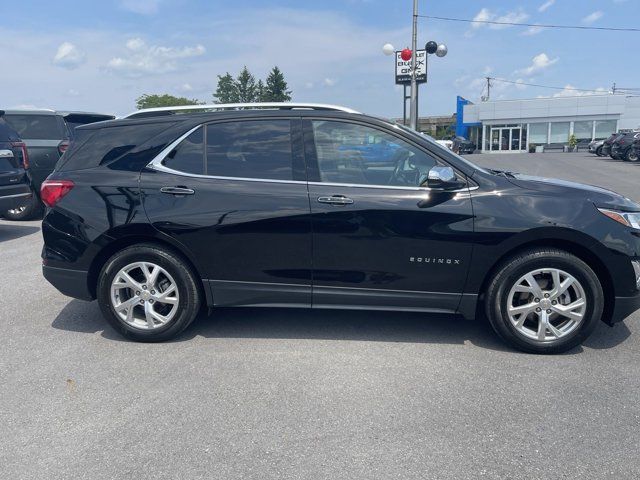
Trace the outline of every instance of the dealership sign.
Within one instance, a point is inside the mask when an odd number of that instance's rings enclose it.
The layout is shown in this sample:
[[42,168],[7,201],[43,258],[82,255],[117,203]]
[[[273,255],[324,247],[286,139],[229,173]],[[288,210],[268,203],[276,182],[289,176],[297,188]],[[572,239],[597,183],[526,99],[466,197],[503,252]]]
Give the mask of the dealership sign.
[[[411,83],[411,66],[412,60],[404,61],[401,57],[401,51],[396,51],[396,72],[395,74],[396,84],[404,84]],[[425,50],[416,50],[416,82],[423,83],[427,81],[427,68],[426,63],[427,55]]]

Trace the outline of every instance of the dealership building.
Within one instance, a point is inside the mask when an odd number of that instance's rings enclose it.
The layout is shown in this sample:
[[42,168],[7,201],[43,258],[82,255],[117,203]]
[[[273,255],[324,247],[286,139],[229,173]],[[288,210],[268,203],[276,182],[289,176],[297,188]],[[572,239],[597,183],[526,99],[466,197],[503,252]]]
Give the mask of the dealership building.
[[488,101],[475,104],[461,97],[457,98],[455,125],[456,134],[474,141],[481,152],[526,152],[531,144],[555,147],[568,144],[570,135],[575,135],[581,145],[595,139],[607,138],[612,132],[624,129],[636,129],[640,127],[640,96],[615,95],[613,94],[564,97],[541,98],[522,100]]

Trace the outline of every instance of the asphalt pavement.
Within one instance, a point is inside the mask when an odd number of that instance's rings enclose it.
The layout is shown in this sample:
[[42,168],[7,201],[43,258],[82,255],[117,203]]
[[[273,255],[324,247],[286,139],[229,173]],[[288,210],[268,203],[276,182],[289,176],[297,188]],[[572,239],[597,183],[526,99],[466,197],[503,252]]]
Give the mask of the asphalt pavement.
[[[613,329],[601,324],[585,345],[561,356],[540,356],[518,353],[504,346],[486,323],[449,317],[401,313],[350,311],[310,311],[294,309],[228,309],[198,319],[177,341],[160,344],[138,344],[123,340],[104,322],[97,305],[63,297],[42,278],[40,265],[41,235],[38,221],[16,223],[0,220],[0,477],[10,479],[354,479],[601,478],[630,479],[640,478],[640,314],[634,315]],[[473,155],[469,158],[483,165],[598,184],[640,201],[640,166],[578,154]]]

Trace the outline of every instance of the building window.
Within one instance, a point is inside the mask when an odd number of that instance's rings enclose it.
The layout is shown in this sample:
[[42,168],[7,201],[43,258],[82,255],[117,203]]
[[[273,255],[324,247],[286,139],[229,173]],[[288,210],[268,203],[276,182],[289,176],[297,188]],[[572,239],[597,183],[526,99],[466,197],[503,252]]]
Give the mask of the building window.
[[550,137],[549,143],[567,143],[569,138],[570,132],[570,122],[551,122]]
[[539,145],[548,143],[548,123],[533,123],[529,125],[529,143]]
[[595,128],[595,139],[604,139],[609,137],[613,133],[617,132],[617,120],[602,120],[596,121]]
[[587,140],[591,141],[593,133],[593,121],[574,121],[574,130],[573,132],[577,140]]

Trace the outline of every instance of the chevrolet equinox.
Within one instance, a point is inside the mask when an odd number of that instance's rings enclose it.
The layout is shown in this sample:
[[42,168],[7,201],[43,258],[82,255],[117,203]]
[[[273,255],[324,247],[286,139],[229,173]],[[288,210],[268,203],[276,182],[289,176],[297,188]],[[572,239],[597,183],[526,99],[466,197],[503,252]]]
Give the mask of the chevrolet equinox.
[[485,314],[499,336],[515,348],[534,353],[558,353],[582,344],[600,321],[612,326],[640,308],[640,205],[620,195],[598,187],[481,168],[437,144],[432,139],[398,125],[345,108],[313,104],[250,104],[165,108],[138,111],[122,119],[79,127],[71,144],[41,188],[41,198],[48,207],[43,222],[43,269],[46,279],[64,294],[84,300],[97,299],[104,316],[119,333],[137,341],[163,341],[186,329],[201,309],[231,306],[278,306],[450,313],[471,319]]

